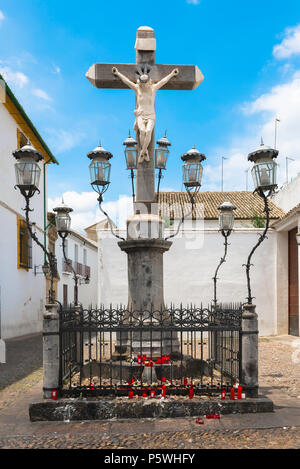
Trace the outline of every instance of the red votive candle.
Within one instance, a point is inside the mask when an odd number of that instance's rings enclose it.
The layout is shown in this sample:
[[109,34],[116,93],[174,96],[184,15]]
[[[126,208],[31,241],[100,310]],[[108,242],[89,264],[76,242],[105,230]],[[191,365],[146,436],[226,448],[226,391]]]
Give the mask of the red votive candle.
[[225,400],[226,394],[225,388],[223,388],[221,392],[221,399],[224,400]]
[[237,399],[241,399],[242,397],[242,386],[240,385],[238,386],[237,395]]
[[150,396],[151,398],[155,398],[155,390],[153,387],[150,392]]
[[188,383],[188,379],[186,378],[184,378],[184,385],[187,385]]
[[134,395],[132,388],[129,392],[129,397],[128,395],[129,399],[131,399],[135,396]]
[[145,363],[146,359],[146,355],[143,355],[142,358],[142,362]]
[[192,385],[189,390],[189,397],[191,400],[194,396],[194,390]]
[[162,397],[165,397],[166,395],[167,386],[165,385],[163,385],[162,388]]
[[230,393],[230,398],[231,400],[235,400],[235,391],[234,387],[232,387]]
[[52,391],[52,400],[57,400],[57,391],[58,390],[54,389]]
[[140,364],[141,364],[141,355],[138,355],[137,358],[137,363]]
[[162,382],[166,382],[166,378],[164,376],[162,379]]
[[135,381],[135,379],[133,377],[131,380],[132,385]]

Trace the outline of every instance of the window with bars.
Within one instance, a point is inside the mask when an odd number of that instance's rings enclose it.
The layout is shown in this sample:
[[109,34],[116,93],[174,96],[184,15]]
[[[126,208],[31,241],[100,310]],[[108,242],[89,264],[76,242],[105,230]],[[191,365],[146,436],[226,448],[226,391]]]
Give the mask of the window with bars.
[[32,240],[25,220],[19,217],[17,221],[18,229],[18,268],[31,269],[32,267]]

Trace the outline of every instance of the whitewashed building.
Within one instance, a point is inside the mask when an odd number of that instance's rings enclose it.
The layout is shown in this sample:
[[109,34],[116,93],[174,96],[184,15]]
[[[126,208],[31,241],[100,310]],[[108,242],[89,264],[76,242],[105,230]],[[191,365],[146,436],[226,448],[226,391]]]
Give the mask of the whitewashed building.
[[47,165],[57,161],[20,104],[0,75],[1,92],[0,113],[0,219],[1,223],[0,236],[0,300],[1,334],[2,339],[25,335],[41,331],[42,327],[42,316],[46,289],[45,280],[41,267],[44,262],[44,255],[40,248],[32,242],[24,221],[24,199],[18,190],[14,190],[15,182],[14,160],[12,153],[15,149],[23,146],[29,138],[32,144],[43,156],[44,160],[39,163],[41,170],[40,193],[35,195],[31,200],[31,207],[35,210],[29,215],[35,223],[34,228],[41,242],[49,246],[44,229],[47,224]]
[[58,300],[65,306],[75,302],[75,293],[74,270],[78,277],[78,301],[86,308],[93,304],[95,308],[97,304],[98,278],[98,248],[96,243],[81,234],[71,230],[65,242],[65,251],[67,262],[65,260],[63,254],[62,241],[59,237],[56,246],[57,265],[60,279],[58,286]]
[[[219,205],[227,200],[236,206],[234,230],[229,238],[228,258],[219,271],[217,289],[217,297],[220,302],[246,302],[247,290],[245,267],[249,253],[258,240],[258,236],[264,231],[260,227],[264,217],[262,198],[249,192],[240,192],[201,192],[196,195],[196,209],[194,213],[195,221],[187,220],[176,237],[172,239],[173,243],[170,249],[164,256],[164,281],[165,303],[185,304],[206,305],[210,304],[213,298],[213,279],[216,268],[224,251],[224,240],[218,229]],[[298,264],[298,250],[295,237],[300,221],[300,204],[287,215],[288,203],[285,199],[300,200],[300,176],[297,182],[293,181],[293,196],[290,185],[278,192],[270,203],[271,226],[267,238],[254,254],[251,269],[251,287],[259,318],[260,335],[294,334],[299,336]],[[127,304],[127,256],[118,247],[118,240],[110,234],[109,226],[103,222],[91,227],[97,235],[98,242],[99,274],[102,280],[99,284],[99,303]],[[159,194],[159,207],[161,215],[166,221],[165,237],[176,231],[183,209],[187,214],[189,199],[185,192]],[[119,230],[118,235],[126,237],[125,230]]]

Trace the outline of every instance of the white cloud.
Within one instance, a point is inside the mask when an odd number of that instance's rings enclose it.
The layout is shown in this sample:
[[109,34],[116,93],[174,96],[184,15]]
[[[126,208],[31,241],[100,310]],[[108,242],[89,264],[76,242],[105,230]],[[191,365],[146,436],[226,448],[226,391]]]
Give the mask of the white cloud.
[[0,24],[2,20],[3,21],[5,18],[5,17],[2,11],[0,9]]
[[[274,148],[275,132],[275,118],[279,117],[277,141],[277,147],[279,154],[277,161],[279,165],[278,172],[278,181],[279,187],[286,182],[286,172],[285,167],[286,157],[293,158],[295,162],[289,161],[289,177],[295,177],[300,171],[300,69],[289,80],[282,84],[273,87],[268,92],[263,94],[253,101],[243,105],[243,111],[247,120],[251,120],[247,128],[247,134],[232,137],[233,143],[229,149],[223,148],[214,149],[214,153],[220,155],[218,166],[210,166],[209,159],[204,164],[204,179],[203,190],[221,190],[221,156],[229,158],[224,163],[224,190],[245,190],[246,182],[246,170],[253,165],[247,161],[248,154],[259,146],[261,136],[266,144]],[[249,190],[253,190],[252,179],[250,172],[248,174]]]
[[46,101],[52,101],[52,99],[45,91],[41,89],[36,88],[32,90],[32,94],[37,97]]
[[65,152],[70,150],[75,147],[81,142],[85,135],[82,131],[78,130],[74,130],[68,131],[61,129],[47,129],[48,138],[49,144],[54,150],[57,154]]
[[276,115],[280,118],[280,122],[278,126],[278,148],[280,152],[280,156],[281,166],[279,176],[279,182],[283,183],[285,180],[285,157],[295,158],[295,162],[290,163],[290,174],[296,175],[300,170],[300,70],[293,75],[291,80],[283,84],[273,87],[269,93],[264,94],[249,105],[247,111],[251,114],[255,114],[262,113],[264,119],[261,128],[261,133],[266,143],[270,145],[274,145],[274,120]]
[[61,68],[58,66],[54,64],[52,64],[52,73],[55,74],[60,74],[61,72]]
[[300,54],[300,23],[294,27],[287,28],[285,31],[285,36],[280,44],[274,46],[273,50],[273,54],[275,58],[280,59],[285,59],[290,57],[294,55]]
[[25,74],[21,72],[17,72],[13,71],[10,67],[6,66],[2,67],[0,67],[0,72],[8,83],[17,87],[22,88],[29,83],[29,78]]
[[103,209],[107,212],[109,216],[115,223],[119,228],[124,229],[126,228],[126,221],[129,217],[133,215],[133,206],[132,197],[127,196],[122,194],[117,201],[109,201],[102,204]]
[[[101,220],[106,217],[100,212],[97,200],[97,194],[93,191],[79,193],[75,191],[68,191],[63,194],[65,204],[69,205],[74,210],[71,214],[72,222],[72,228],[77,231],[84,232],[85,228]],[[133,213],[132,206],[132,198],[122,194],[117,201],[109,201],[102,204],[102,208],[106,211],[112,220],[121,228],[125,228],[127,218]],[[54,199],[48,198],[48,209],[51,211],[55,207],[61,203],[61,197],[57,197]]]

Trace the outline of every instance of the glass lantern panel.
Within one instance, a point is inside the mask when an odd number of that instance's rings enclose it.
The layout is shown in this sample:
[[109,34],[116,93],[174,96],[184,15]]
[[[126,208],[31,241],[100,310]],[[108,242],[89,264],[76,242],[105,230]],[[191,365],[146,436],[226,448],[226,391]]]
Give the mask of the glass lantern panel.
[[128,148],[125,150],[125,154],[127,169],[136,169],[136,165],[137,151],[135,148]]
[[228,211],[226,212],[221,212],[220,215],[219,220],[219,224],[220,230],[228,231],[233,229],[234,221],[234,215],[232,211]]
[[41,170],[38,164],[34,161],[30,160],[26,161],[23,160],[15,164],[16,184],[19,186],[34,186],[38,189],[39,185]]
[[169,151],[167,148],[158,147],[155,151],[155,168],[158,169],[166,169],[167,159],[168,159]]
[[201,186],[201,184],[203,169],[201,163],[187,163],[183,165],[183,182],[186,187],[189,188]]
[[273,160],[268,162],[262,162],[255,164],[252,169],[252,173],[253,181],[255,189],[267,189],[275,185],[276,185],[277,175],[277,165]]
[[56,215],[56,223],[57,231],[60,232],[69,232],[70,230],[71,222],[71,218],[69,214],[61,212]]
[[110,170],[111,166],[110,163],[105,160],[100,160],[94,159],[91,163],[89,167],[90,169],[90,175],[91,183],[94,187],[99,193],[102,193],[106,185],[108,185],[110,181]]

